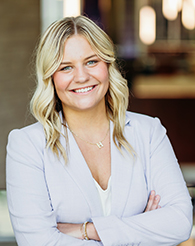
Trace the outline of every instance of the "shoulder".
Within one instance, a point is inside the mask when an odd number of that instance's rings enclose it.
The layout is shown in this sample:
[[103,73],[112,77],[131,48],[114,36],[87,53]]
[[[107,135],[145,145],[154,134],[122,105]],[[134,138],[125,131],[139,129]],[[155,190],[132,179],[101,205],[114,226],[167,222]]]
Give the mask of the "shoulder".
[[45,148],[46,142],[43,126],[42,127],[41,123],[38,122],[20,129],[15,129],[10,132],[8,138],[8,142],[7,149],[11,150],[12,149],[16,149],[20,148],[21,150],[33,149],[31,148],[36,149],[40,151],[40,150]]
[[126,111],[126,124],[128,123],[133,126],[138,125],[142,125],[143,127],[143,125],[147,127],[148,126],[150,126],[156,123],[156,122],[160,123],[160,121],[157,117],[153,117],[143,114],[133,112],[129,111]]
[[166,135],[166,130],[162,124],[161,123],[160,119],[156,117],[153,117],[146,115],[138,113],[127,111],[126,114],[126,126],[129,126],[133,128],[139,135],[142,135],[147,136],[145,135],[152,136],[158,134]]
[[14,137],[18,137],[17,138],[21,136],[24,137],[26,134],[26,137],[30,138],[30,139],[39,141],[39,140],[44,138],[45,137],[44,132],[43,125],[42,127],[41,123],[38,122],[27,126],[20,129],[16,129],[12,130],[9,134],[9,138],[12,137],[10,138]]

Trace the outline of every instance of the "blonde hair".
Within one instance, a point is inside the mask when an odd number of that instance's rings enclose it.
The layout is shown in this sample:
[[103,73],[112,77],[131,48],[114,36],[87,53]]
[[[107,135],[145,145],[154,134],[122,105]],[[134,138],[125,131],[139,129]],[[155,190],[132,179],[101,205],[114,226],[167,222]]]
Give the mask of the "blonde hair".
[[[123,134],[125,123],[125,115],[128,105],[129,92],[126,80],[123,78],[116,65],[114,47],[113,43],[106,33],[91,20],[84,16],[80,16],[76,17],[71,17],[65,18],[54,23],[47,29],[40,41],[37,51],[36,62],[37,82],[37,86],[30,105],[33,116],[43,125],[47,142],[47,146],[59,157],[61,153],[67,163],[67,154],[60,142],[61,128],[61,120],[59,116],[59,112],[62,111],[62,107],[61,102],[56,94],[52,79],[52,76],[58,68],[63,58],[64,44],[68,38],[76,34],[81,35],[86,38],[94,51],[100,58],[108,64],[109,78],[109,88],[105,98],[107,111],[108,115],[114,124],[113,140],[118,149],[122,152],[121,148],[124,147],[128,152],[132,153],[133,150]],[[68,144],[67,133],[65,134],[66,142]]]

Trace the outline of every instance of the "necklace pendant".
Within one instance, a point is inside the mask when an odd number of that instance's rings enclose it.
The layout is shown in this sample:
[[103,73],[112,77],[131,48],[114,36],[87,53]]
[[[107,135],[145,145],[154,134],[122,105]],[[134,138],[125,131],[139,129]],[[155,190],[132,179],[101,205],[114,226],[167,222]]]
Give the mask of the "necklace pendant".
[[104,146],[103,145],[101,141],[97,143],[96,144],[99,149],[100,149]]

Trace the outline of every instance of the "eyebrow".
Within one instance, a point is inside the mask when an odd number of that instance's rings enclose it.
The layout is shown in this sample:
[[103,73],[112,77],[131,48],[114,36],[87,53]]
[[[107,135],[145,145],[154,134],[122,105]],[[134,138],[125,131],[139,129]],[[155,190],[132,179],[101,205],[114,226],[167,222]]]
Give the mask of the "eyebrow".
[[[98,57],[97,56],[95,53],[94,55],[92,55],[88,57],[87,57],[83,60],[87,60],[90,59],[94,57]],[[69,64],[72,62],[67,62],[69,61],[65,62],[61,62],[60,65]]]

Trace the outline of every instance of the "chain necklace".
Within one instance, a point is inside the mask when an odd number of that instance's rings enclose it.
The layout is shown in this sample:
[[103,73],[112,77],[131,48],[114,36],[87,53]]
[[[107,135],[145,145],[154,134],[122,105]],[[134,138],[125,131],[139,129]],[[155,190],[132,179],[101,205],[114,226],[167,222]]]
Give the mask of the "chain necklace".
[[111,128],[108,128],[107,132],[104,138],[100,141],[96,143],[90,142],[84,139],[79,136],[67,126],[63,123],[61,124],[63,125],[69,129],[71,133],[83,141],[89,144],[94,145],[95,145],[100,149],[104,147],[103,143],[102,143],[106,138],[109,132],[109,129]]

